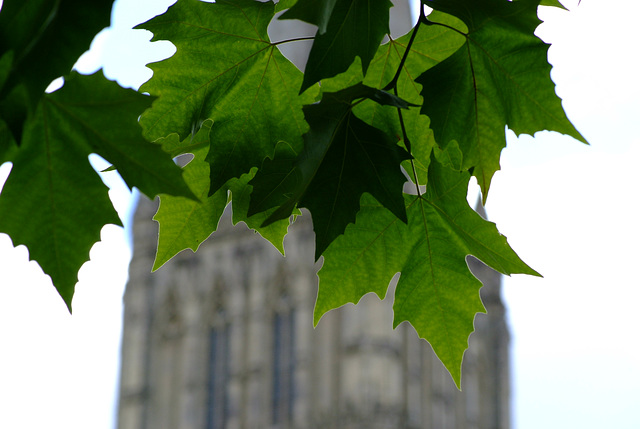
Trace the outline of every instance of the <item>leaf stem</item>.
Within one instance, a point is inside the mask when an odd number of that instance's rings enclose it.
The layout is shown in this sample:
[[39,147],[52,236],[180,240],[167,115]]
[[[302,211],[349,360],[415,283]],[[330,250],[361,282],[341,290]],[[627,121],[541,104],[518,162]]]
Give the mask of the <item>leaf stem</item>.
[[[402,112],[402,108],[397,108],[399,120],[403,137],[404,144],[408,152],[411,154],[411,144],[408,136],[403,118]],[[421,195],[415,165],[413,158],[410,161],[412,169],[413,176],[417,194],[419,196]],[[397,86],[394,86],[394,92],[397,97],[398,95]]]
[[434,25],[441,26],[456,32],[466,38],[470,35],[469,34],[461,31],[449,25],[442,23],[431,21],[429,20],[427,16],[422,13],[420,17],[418,22],[429,26]]
[[290,39],[287,39],[275,42],[271,42],[271,45],[275,46],[286,43],[302,41],[310,40],[314,40],[316,36],[305,36],[303,37],[294,38]]
[[382,89],[386,91],[397,87],[397,82],[403,69],[403,68],[416,36],[422,20],[420,19],[417,23],[413,30],[413,32],[409,41],[397,70],[394,76],[390,82]]
[[[421,15],[415,27],[401,59],[400,63],[394,76],[390,82],[382,89],[386,91],[393,89],[396,96],[399,96],[398,93],[397,83],[403,69],[409,53],[411,50],[412,45],[415,40],[418,30],[421,24],[431,25],[432,23],[427,20],[424,14],[424,9],[421,9]],[[401,126],[402,136],[407,151],[411,154],[412,150],[410,141],[406,129],[401,109],[397,108],[400,125]],[[414,161],[412,158],[410,162],[412,169],[413,177],[416,188],[417,196],[421,195]]]

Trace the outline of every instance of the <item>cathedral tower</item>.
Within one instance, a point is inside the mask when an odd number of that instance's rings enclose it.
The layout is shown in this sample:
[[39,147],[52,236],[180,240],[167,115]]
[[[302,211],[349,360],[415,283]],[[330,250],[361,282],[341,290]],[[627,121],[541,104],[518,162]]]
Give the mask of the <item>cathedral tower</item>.
[[304,216],[292,226],[285,242],[286,258],[264,240],[241,224],[232,228],[229,216],[223,216],[218,231],[194,254],[183,252],[154,274],[150,274],[157,240],[157,223],[149,221],[156,207],[147,200],[141,200],[134,229],[134,255],[126,288],[119,413],[119,429],[328,429],[428,428],[437,429],[506,429],[510,428],[508,335],[500,293],[500,275],[473,259],[468,260],[473,271],[483,282],[482,297],[489,314],[476,315],[475,326],[463,364],[462,391],[457,390],[452,380],[427,343],[419,339],[412,327],[405,323],[392,330],[392,299],[381,301],[373,294],[366,295],[357,306],[348,305],[325,315],[315,330],[312,325],[312,314],[317,288],[317,265],[313,262],[314,237],[309,220]]

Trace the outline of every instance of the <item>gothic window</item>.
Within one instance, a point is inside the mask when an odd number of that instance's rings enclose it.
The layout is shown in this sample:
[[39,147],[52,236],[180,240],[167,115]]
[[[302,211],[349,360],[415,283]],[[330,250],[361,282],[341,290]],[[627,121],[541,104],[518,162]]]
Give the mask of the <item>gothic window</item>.
[[204,299],[205,309],[205,314],[209,314],[208,324],[209,328],[209,349],[206,418],[206,429],[225,429],[230,417],[230,402],[228,386],[230,381],[231,337],[228,303],[228,290],[224,281],[219,277],[215,282],[208,300]]
[[289,307],[288,311],[282,311],[274,313],[273,326],[273,372],[272,395],[272,424],[282,424],[286,422],[291,422],[293,415],[295,388],[294,376],[295,372],[295,311]]
[[229,347],[230,343],[229,338],[229,325],[224,323],[211,327],[209,337],[209,368],[208,391],[207,416],[207,429],[224,429],[229,415],[229,401],[227,388],[229,379],[229,360],[230,352]]

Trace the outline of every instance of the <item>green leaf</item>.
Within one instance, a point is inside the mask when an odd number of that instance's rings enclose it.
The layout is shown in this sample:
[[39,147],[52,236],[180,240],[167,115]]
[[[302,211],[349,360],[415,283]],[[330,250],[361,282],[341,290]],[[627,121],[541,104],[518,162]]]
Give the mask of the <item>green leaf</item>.
[[[353,114],[353,100],[363,98],[380,99],[380,91],[360,84],[335,93],[324,93],[321,102],[304,107],[305,118],[311,129],[304,137],[305,145],[303,151],[294,159],[288,154],[285,159],[266,160],[262,168],[251,183],[255,187],[250,213],[257,213],[285,201],[267,220],[266,224],[289,216],[296,205],[308,208],[313,216],[314,230],[316,234],[316,258],[318,258],[330,243],[343,232],[348,223],[354,222],[362,193],[367,192],[371,194],[401,220],[407,220],[400,190],[406,180],[400,169],[400,162],[410,157],[391,137],[365,123]],[[276,163],[283,163],[280,175],[274,173]],[[291,160],[291,167],[284,169],[287,160]]]
[[25,244],[31,256],[52,279],[61,296],[70,308],[78,270],[89,257],[89,249],[100,237],[100,230],[106,223],[121,224],[108,198],[107,189],[88,163],[88,155],[96,153],[115,164],[129,186],[138,186],[144,193],[169,192],[191,195],[181,178],[181,171],[159,147],[144,140],[136,119],[140,112],[151,103],[151,98],[122,88],[98,74],[87,76],[72,74],[62,89],[44,97],[30,120],[26,123],[22,141],[13,161],[13,168],[0,196],[0,230],[10,235],[15,245]]
[[91,41],[98,32],[110,24],[110,13],[113,1],[109,0],[75,1],[43,0],[5,0],[0,11],[0,54],[12,50],[15,56],[10,82],[10,87],[22,82],[26,86],[36,102],[52,80],[69,73],[72,67],[82,53],[89,49]]
[[466,256],[472,254],[503,274],[522,273],[538,275],[519,259],[493,224],[483,219],[468,206],[466,199],[469,176],[468,172],[455,172],[432,160],[429,170],[429,182],[426,195],[421,196],[405,195],[408,222],[406,226],[368,195],[362,196],[361,209],[354,224],[347,227],[344,235],[336,239],[324,253],[324,264],[319,273],[320,283],[314,315],[315,325],[327,311],[350,302],[357,303],[366,293],[374,292],[383,300],[391,279],[397,272],[401,272],[395,294],[394,311],[394,326],[409,320],[421,338],[427,339],[459,387],[463,353],[468,346],[468,338],[473,329],[473,320],[476,313],[484,311],[479,294],[480,283],[470,272],[466,263]]
[[13,138],[13,134],[4,120],[0,117],[0,164],[1,166],[4,162],[11,161],[14,155],[17,150],[17,146]]
[[101,72],[90,75],[81,75],[74,72],[67,78],[64,89],[51,94],[47,98],[50,104],[62,113],[70,127],[83,133],[78,141],[90,145],[89,149],[114,164],[125,182],[131,187],[136,187],[150,198],[162,193],[195,198],[182,177],[182,171],[159,145],[147,142],[143,137],[136,117],[151,104],[153,99],[132,90],[122,88],[114,82],[107,80]]
[[[234,225],[240,222],[244,222],[248,227],[258,233],[265,239],[271,243],[281,254],[285,255],[284,244],[284,238],[291,223],[289,219],[284,219],[271,223],[265,224],[265,222],[276,209],[273,209],[250,215],[248,214],[253,187],[249,183],[255,176],[257,169],[254,168],[250,173],[237,178],[230,179],[227,185],[232,197],[232,220]],[[297,210],[291,214],[295,217],[301,213]]]
[[195,136],[190,136],[181,142],[177,134],[173,134],[157,142],[167,151],[174,154],[192,153],[194,157],[184,168],[184,177],[198,200],[161,194],[159,208],[154,218],[159,224],[158,249],[153,267],[154,271],[158,269],[181,251],[191,249],[194,253],[204,241],[217,229],[220,219],[227,204],[230,190],[233,197],[233,224],[243,221],[251,228],[258,232],[284,255],[283,239],[287,232],[288,221],[276,222],[264,228],[259,227],[273,210],[250,217],[247,216],[251,188],[248,184],[254,173],[244,175],[238,179],[232,179],[212,195],[209,195],[209,165],[205,159],[209,149],[209,135],[213,122],[207,119]]
[[518,134],[533,134],[544,129],[567,134],[581,141],[586,141],[567,119],[550,78],[551,67],[547,61],[548,46],[533,34],[539,22],[536,13],[538,2],[529,0],[510,2],[506,0],[489,0],[480,2],[473,0],[435,0],[423,2],[429,6],[455,15],[466,23],[469,29],[465,44],[452,56],[424,73],[415,80],[423,86],[422,94],[425,100],[422,112],[430,117],[436,141],[445,146],[451,140],[457,140],[464,157],[464,168],[472,169],[486,199],[492,176],[500,167],[499,162],[500,152],[505,146],[505,125]]
[[365,75],[370,62],[374,56],[383,38],[389,31],[389,9],[392,4],[387,0],[334,0],[316,1],[308,0],[298,7],[294,7],[280,18],[299,19],[319,25],[320,29],[315,37],[305,69],[304,79],[300,91],[302,93],[311,86],[322,79],[332,77],[347,70],[357,56],[361,59],[362,71]]
[[25,122],[29,116],[34,115],[36,105],[32,105],[32,100],[25,85],[20,84],[13,87],[9,87],[4,99],[0,100],[0,118],[4,124],[3,129],[4,138],[1,144],[5,146],[6,151],[8,146],[15,145],[21,138]]
[[444,150],[438,147],[435,147],[433,152],[435,157],[438,161],[442,165],[457,171],[463,171],[463,159],[462,154],[456,141],[452,139]]
[[62,298],[70,309],[78,271],[89,258],[89,251],[93,244],[99,240],[101,228],[108,223],[120,225],[120,221],[110,202],[106,188],[90,166],[87,157],[91,151],[85,142],[78,144],[73,141],[77,136],[73,126],[69,127],[68,119],[46,98],[37,109],[34,118],[26,124],[20,150],[14,160],[14,165],[0,196],[0,230],[10,235],[15,246],[25,244],[29,250],[31,259],[36,260],[46,274],[50,275]]
[[168,39],[177,46],[177,53],[167,60],[150,65],[155,76],[140,89],[160,97],[141,118],[141,123],[149,139],[156,139],[176,132],[182,139],[198,129],[204,120],[210,118],[215,121],[210,133],[210,150],[207,160],[211,166],[211,181],[209,193],[213,194],[231,178],[238,177],[261,164],[265,157],[271,155],[278,141],[286,140],[298,148],[302,146],[302,136],[307,128],[301,109],[302,105],[314,101],[313,91],[302,97],[297,97],[297,90],[302,80],[302,73],[281,54],[275,45],[270,43],[267,33],[267,26],[274,14],[274,4],[270,2],[263,3],[251,0],[221,0],[214,3],[206,3],[195,0],[180,0],[165,13],[139,26],[154,33],[153,40]]
[[210,196],[208,195],[209,185],[209,166],[205,159],[209,146],[209,133],[213,123],[210,119],[204,122],[201,128],[195,136],[189,136],[182,142],[177,134],[172,134],[156,142],[169,151],[173,150],[176,154],[187,153],[192,153],[194,157],[184,168],[184,179],[197,199],[191,199],[166,195],[161,195],[158,210],[153,219],[159,223],[159,233],[157,251],[152,270],[155,271],[180,252],[188,248],[195,252],[199,247],[216,229],[227,202],[227,189],[222,189]]
[[4,53],[0,57],[0,90],[2,90],[10,74],[13,63],[13,58],[14,54],[12,50]]

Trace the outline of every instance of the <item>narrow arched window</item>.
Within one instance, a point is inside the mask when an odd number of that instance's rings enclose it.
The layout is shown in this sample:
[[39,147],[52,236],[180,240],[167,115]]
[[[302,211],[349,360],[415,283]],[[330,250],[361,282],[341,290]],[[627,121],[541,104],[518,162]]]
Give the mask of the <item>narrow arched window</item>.
[[207,404],[206,429],[225,429],[230,415],[230,406],[229,389],[231,349],[230,351],[231,335],[229,312],[227,305],[226,288],[223,281],[217,281],[214,286],[211,306],[213,311],[210,320],[208,341],[209,345],[207,395]]
[[222,323],[211,327],[209,335],[209,368],[208,391],[207,418],[207,429],[224,429],[229,413],[228,385],[229,377],[229,362],[230,358],[229,343],[229,328],[227,323]]
[[273,317],[273,349],[272,408],[272,424],[282,424],[292,421],[295,395],[295,372],[296,368],[295,349],[295,310],[289,305],[276,311]]

